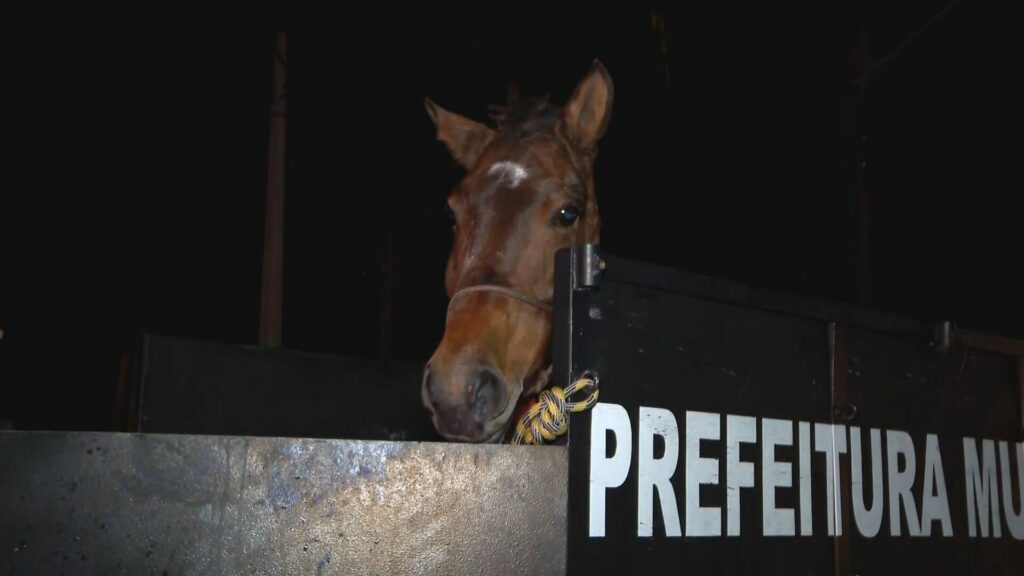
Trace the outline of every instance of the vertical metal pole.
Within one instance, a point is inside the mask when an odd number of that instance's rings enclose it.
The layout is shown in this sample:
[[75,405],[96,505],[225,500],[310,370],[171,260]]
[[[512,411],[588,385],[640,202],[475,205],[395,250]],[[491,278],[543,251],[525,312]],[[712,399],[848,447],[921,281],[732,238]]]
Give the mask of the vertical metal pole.
[[264,245],[259,336],[260,345],[275,348],[281,345],[283,284],[284,187],[286,101],[285,97],[286,73],[286,32],[277,32],[274,58],[269,143],[268,172],[264,237]]
[[[830,321],[827,327],[829,364],[832,405],[831,423],[847,426],[855,415],[848,398],[847,365],[847,356],[845,344],[845,334],[842,326]],[[849,485],[840,481],[839,453],[835,451],[835,429],[833,430],[834,480],[833,502],[828,503],[838,511],[842,511],[842,524],[836,524],[837,533],[834,539],[834,564],[836,576],[846,576],[852,572],[852,558],[850,549],[852,504],[852,495]]]

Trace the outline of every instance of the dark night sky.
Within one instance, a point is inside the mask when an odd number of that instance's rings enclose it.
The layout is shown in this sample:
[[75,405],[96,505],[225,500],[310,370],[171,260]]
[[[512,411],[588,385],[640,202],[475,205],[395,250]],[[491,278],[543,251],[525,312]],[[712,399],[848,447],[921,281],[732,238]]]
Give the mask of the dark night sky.
[[[483,121],[488,103],[500,103],[509,80],[561,103],[598,56],[616,81],[613,119],[596,167],[604,251],[808,296],[856,301],[854,197],[845,171],[858,137],[845,109],[844,65],[864,14],[871,58],[888,55],[946,4],[934,2],[910,8],[852,8],[845,14],[666,10],[668,84],[648,9],[515,11],[508,7],[444,13],[434,8],[347,14],[332,32],[289,33],[289,61],[284,340],[288,348],[368,357],[379,353],[379,291],[385,239],[393,234],[395,265],[393,357],[418,361],[427,357],[443,330],[443,267],[451,239],[442,201],[461,173],[436,139],[423,107],[424,95],[453,110]],[[119,356],[131,352],[141,331],[242,343],[256,342],[273,34],[229,32],[48,35],[28,36],[16,45],[14,105],[8,111],[8,170],[0,201],[0,354],[0,420],[13,419],[19,427],[101,429],[108,425]],[[862,111],[866,143],[870,236],[871,308],[925,320],[950,319],[978,329],[1024,338],[1021,277],[1020,144],[1019,42],[998,31],[1010,17],[960,2],[871,77]]]

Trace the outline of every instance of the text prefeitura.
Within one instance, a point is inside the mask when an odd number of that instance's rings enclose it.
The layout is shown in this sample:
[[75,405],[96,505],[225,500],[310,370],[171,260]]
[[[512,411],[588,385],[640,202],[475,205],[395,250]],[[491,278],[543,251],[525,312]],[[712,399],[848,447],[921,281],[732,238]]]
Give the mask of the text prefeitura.
[[[685,412],[683,479],[675,475],[680,458],[679,425],[671,410],[640,406],[637,435],[637,537],[652,537],[656,491],[666,537],[740,536],[740,490],[760,490],[762,535],[780,537],[813,535],[811,465],[812,451],[825,455],[826,469],[824,486],[813,487],[826,498],[828,536],[842,535],[843,511],[833,491],[848,477],[854,524],[862,537],[872,538],[880,535],[885,508],[888,508],[888,536],[901,536],[904,519],[909,537],[954,536],[949,505],[966,506],[966,529],[969,537],[1002,537],[1004,523],[1013,539],[1024,540],[1024,504],[1014,506],[1011,468],[1015,463],[1017,501],[1024,502],[1024,444],[967,437],[962,439],[966,497],[964,502],[950,502],[937,435],[925,435],[922,501],[917,503],[914,494],[918,452],[910,434],[904,431],[802,422],[725,414],[724,456],[725,460],[724,523],[721,507],[700,505],[700,485],[720,485],[719,458],[701,457],[701,440],[721,441],[721,414],[692,411]],[[599,402],[592,410],[589,491],[589,536],[604,537],[606,522],[606,493],[621,486],[628,476],[633,458],[632,422],[624,406]],[[761,475],[756,480],[754,463],[740,459],[740,444],[760,444]],[[776,506],[776,491],[782,487],[798,490],[798,505],[796,509]],[[776,460],[776,446],[795,446],[798,455],[794,462]],[[673,483],[684,483],[686,497],[681,521]],[[663,438],[664,454],[655,459],[655,435]],[[615,453],[608,455],[607,436],[614,436]],[[870,478],[863,477],[863,462],[870,457]],[[870,483],[870,502],[866,502],[864,483]]]

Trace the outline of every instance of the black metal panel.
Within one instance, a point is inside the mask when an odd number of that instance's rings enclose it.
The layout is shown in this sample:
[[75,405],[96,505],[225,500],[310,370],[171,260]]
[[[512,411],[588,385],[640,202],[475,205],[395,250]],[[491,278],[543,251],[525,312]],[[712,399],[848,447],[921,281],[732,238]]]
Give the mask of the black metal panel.
[[567,453],[566,448],[428,443],[92,433],[0,432],[0,574],[63,574],[324,574],[382,575],[401,574],[565,574],[565,508]]
[[726,279],[702,275],[611,255],[603,255],[607,267],[604,275],[606,279],[624,284],[640,286],[661,291],[686,294],[700,298],[816,319],[826,322],[836,322],[894,333],[899,333],[929,338],[932,329],[929,324],[912,319],[885,314],[837,302],[799,296],[793,294],[753,287]]
[[[842,359],[836,378],[849,405],[847,427],[858,427],[866,450],[870,428],[882,429],[882,452],[888,451],[885,430],[907,431],[914,440],[916,480],[912,488],[918,523],[922,518],[922,501],[924,488],[926,436],[931,433],[937,436],[950,515],[951,537],[941,537],[941,522],[931,522],[932,537],[908,537],[907,517],[900,516],[902,537],[891,537],[890,501],[886,501],[879,535],[866,539],[851,518],[846,518],[850,540],[850,569],[852,574],[910,573],[981,575],[1019,574],[1024,563],[1024,543],[1011,536],[1003,519],[1001,537],[975,538],[969,537],[963,438],[976,438],[979,458],[982,452],[981,440],[1021,442],[1021,394],[1017,357],[971,349],[960,343],[941,355],[924,341],[892,334],[840,325],[837,329],[837,356]],[[1000,508],[1004,497],[1014,498],[1014,510],[1021,510],[1018,493],[1007,495],[1000,486]],[[845,494],[847,510],[851,510],[849,495]],[[882,464],[888,474],[888,461]],[[1008,453],[1015,463],[1012,448]],[[869,466],[864,467],[866,479]]]
[[363,358],[352,358],[147,335],[143,342],[143,361],[139,375],[141,432],[362,439],[439,440],[422,406],[420,392],[422,365]]
[[[702,493],[701,505],[725,507],[725,427],[727,414],[825,423],[832,417],[825,326],[817,321],[627,284],[606,277],[596,290],[574,294],[573,368],[576,374],[588,369],[600,374],[600,401],[627,406],[633,429],[633,451],[636,455],[638,406],[672,409],[679,424],[681,445],[686,410],[721,413],[722,441],[707,443],[705,456],[718,456],[720,484]],[[761,506],[749,489],[741,497],[740,537],[667,537],[660,514],[654,513],[654,537],[637,537],[637,463],[635,457],[624,485],[607,493],[607,535],[603,538],[587,538],[590,413],[573,416],[570,444],[570,574],[677,573],[685,567],[687,573],[769,574],[780,573],[830,573],[834,562],[833,544],[825,535],[825,499],[814,494],[814,536],[770,540],[761,536]],[[673,483],[681,521],[686,497],[682,448]],[[793,488],[778,490],[778,506],[792,508],[797,504],[796,471]],[[755,462],[754,477],[761,478],[760,459],[753,454],[759,447],[741,450],[742,460]],[[779,461],[797,462],[796,449],[779,448]],[[815,467],[812,483],[818,488],[823,482],[821,466]]]
[[[967,533],[963,440],[972,437],[1009,443],[1011,495],[1000,488],[1000,507],[1008,495],[1014,511],[1021,510],[1014,450],[1022,435],[1021,413],[1024,361],[1013,354],[1023,343],[1000,338],[998,347],[969,332],[961,332],[944,354],[928,324],[830,303],[749,289],[743,285],[607,256],[604,277],[593,287],[574,284],[576,255],[565,253],[558,261],[557,303],[563,307],[556,323],[556,374],[562,384],[590,369],[600,375],[600,403],[622,405],[628,414],[632,455],[623,484],[606,490],[605,535],[589,535],[592,412],[573,415],[570,441],[569,522],[569,572],[575,574],[661,573],[766,574],[1010,574],[1024,564],[1024,544],[1011,536],[1004,518],[1001,538],[970,538]],[[932,522],[932,535],[911,536],[905,517],[899,535],[890,531],[891,492],[901,478],[889,476],[887,432],[907,432],[917,456],[911,492],[918,516],[922,517],[927,435],[937,434],[953,534],[942,537],[940,523]],[[641,407],[669,409],[678,427],[679,456],[671,481],[683,534],[666,535],[660,492],[654,492],[653,535],[638,535],[638,421]],[[686,534],[685,421],[688,412],[718,413],[720,440],[702,443],[699,456],[718,459],[718,484],[700,487],[699,504],[722,507],[721,535],[701,536]],[[793,463],[793,487],[778,489],[776,507],[795,509],[797,528],[792,536],[773,536],[762,532],[762,426],[767,418],[790,422],[794,445],[775,448],[776,461]],[[867,538],[854,516],[850,434],[854,425],[862,435],[864,491],[869,503],[872,492],[870,428],[882,431],[883,521],[879,535]],[[740,447],[740,461],[753,463],[753,486],[740,488],[740,535],[728,536],[725,506],[727,415],[756,417],[757,443]],[[799,453],[809,447],[811,534],[802,535],[801,516],[805,507],[798,495]],[[835,450],[836,479],[829,484],[825,450]],[[807,424],[810,440],[804,444],[798,427]],[[657,440],[653,452],[664,455],[664,441]],[[896,476],[904,456],[896,455]],[[614,440],[607,453],[619,452]],[[829,527],[830,509],[837,520]]]

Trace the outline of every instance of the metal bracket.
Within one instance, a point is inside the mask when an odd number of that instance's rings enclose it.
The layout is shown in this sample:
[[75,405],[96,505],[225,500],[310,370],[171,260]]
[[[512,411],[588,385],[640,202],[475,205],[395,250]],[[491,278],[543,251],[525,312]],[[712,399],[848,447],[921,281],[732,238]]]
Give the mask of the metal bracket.
[[950,350],[954,339],[954,330],[951,322],[947,321],[943,321],[935,324],[933,328],[933,333],[931,345],[935,348],[937,352],[944,354]]
[[1024,358],[1024,341],[976,331],[971,331],[959,329],[949,321],[935,323],[931,344],[939,353],[947,353],[955,343],[963,344],[966,349],[970,349],[997,353]]
[[574,275],[573,290],[581,290],[594,287],[599,284],[600,276],[605,267],[605,261],[600,258],[597,244],[586,244],[574,249]]

